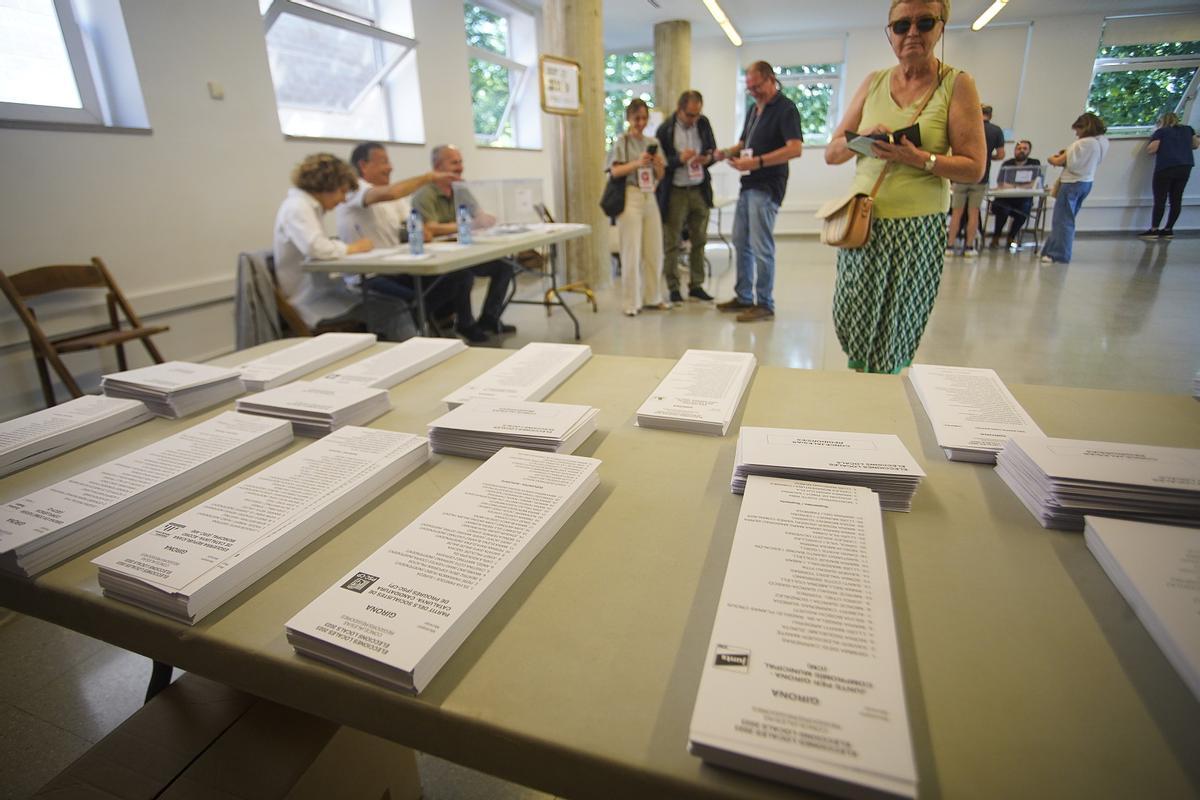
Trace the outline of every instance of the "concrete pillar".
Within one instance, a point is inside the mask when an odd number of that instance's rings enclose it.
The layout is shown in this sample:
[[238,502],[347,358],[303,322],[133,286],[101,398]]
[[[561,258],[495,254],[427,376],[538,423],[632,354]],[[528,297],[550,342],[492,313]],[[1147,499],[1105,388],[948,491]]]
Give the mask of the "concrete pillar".
[[684,20],[661,22],[654,26],[655,81],[655,105],[665,118],[675,111],[677,99],[683,92],[691,88],[691,23]]
[[580,63],[582,113],[577,116],[551,116],[551,137],[558,140],[555,173],[559,185],[553,188],[562,201],[562,221],[590,224],[593,231],[591,236],[569,242],[565,248],[567,281],[584,281],[594,287],[606,285],[611,277],[608,231],[609,221],[598,206],[605,182],[606,151],[604,137],[604,59],[601,0],[544,0],[543,9],[545,53],[575,60]]

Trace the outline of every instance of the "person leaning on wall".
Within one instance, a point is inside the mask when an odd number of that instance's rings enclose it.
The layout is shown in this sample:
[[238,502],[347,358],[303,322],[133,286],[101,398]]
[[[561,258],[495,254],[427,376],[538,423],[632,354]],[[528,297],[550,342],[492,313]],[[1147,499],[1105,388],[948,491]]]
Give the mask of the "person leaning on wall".
[[[1155,156],[1155,168],[1152,186],[1154,200],[1151,228],[1139,235],[1143,239],[1172,238],[1174,225],[1180,215],[1184,191],[1194,164],[1194,157],[1192,151],[1200,147],[1200,138],[1191,126],[1181,124],[1178,116],[1174,113],[1168,113],[1159,119],[1158,125],[1146,147],[1146,152]],[[1170,210],[1165,228],[1159,228],[1168,200],[1170,201]]]

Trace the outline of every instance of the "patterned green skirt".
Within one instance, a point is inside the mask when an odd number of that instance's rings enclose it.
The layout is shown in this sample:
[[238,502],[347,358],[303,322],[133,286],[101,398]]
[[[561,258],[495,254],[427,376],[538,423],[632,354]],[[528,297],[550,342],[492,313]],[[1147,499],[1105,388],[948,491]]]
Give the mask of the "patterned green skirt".
[[936,298],[944,262],[946,239],[945,214],[935,214],[918,217],[874,220],[867,246],[854,250],[839,249],[837,256],[837,282],[834,296],[833,315],[837,337],[852,366],[868,372],[895,373],[912,361]]

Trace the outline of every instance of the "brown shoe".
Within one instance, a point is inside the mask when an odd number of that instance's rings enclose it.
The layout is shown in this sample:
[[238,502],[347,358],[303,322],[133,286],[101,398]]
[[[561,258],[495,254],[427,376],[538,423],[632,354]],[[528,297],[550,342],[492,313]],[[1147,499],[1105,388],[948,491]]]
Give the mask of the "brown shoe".
[[715,304],[718,311],[726,312],[739,312],[754,308],[753,303],[743,303],[739,298],[735,297],[730,300]]
[[738,314],[736,318],[737,322],[750,322],[764,320],[771,320],[775,317],[773,310],[760,306],[755,305]]

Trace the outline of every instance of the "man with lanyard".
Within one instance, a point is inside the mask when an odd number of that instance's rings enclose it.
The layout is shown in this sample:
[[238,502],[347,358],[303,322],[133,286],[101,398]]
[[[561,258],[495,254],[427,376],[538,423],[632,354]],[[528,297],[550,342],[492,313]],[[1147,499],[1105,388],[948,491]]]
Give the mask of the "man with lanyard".
[[682,232],[686,224],[690,244],[689,265],[689,298],[707,302],[714,299],[702,288],[705,276],[704,257],[710,210],[713,204],[713,196],[708,166],[715,161],[716,143],[709,120],[701,114],[703,99],[699,91],[687,90],[680,96],[675,114],[660,125],[655,136],[661,146],[669,179],[660,182],[657,190],[658,200],[664,224],[664,273],[673,305],[682,303],[678,266]]
[[801,156],[803,139],[800,114],[795,104],[782,94],[772,66],[763,60],[751,64],[746,73],[746,90],[756,103],[748,115],[740,140],[731,148],[717,151],[717,158],[729,158],[732,166],[743,174],[732,233],[737,254],[737,276],[734,299],[716,305],[720,311],[738,312],[737,321],[744,322],[774,319],[773,288],[775,265],[774,223],[785,193],[789,172],[788,161]]

